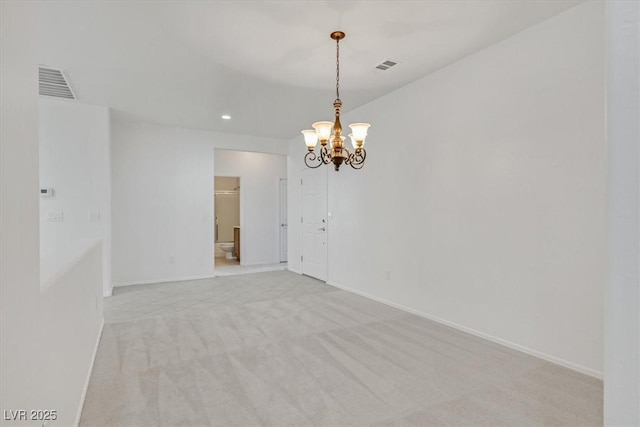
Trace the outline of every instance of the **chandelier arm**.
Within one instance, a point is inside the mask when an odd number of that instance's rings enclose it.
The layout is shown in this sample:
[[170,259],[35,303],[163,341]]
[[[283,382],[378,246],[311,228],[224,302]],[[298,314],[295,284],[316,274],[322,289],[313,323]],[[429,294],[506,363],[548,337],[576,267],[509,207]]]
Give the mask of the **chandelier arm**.
[[[355,160],[350,163],[350,166],[354,169],[358,170],[363,168],[364,166],[364,161],[362,160]],[[358,157],[357,155],[356,158]]]
[[[310,168],[317,168],[322,165],[324,164],[324,163],[320,157],[318,157],[314,151],[308,151],[305,156],[304,159],[305,165]],[[316,162],[317,160],[317,164],[313,164]]]
[[362,163],[365,161],[366,157],[366,150],[363,148],[362,147],[360,153],[356,153],[357,155],[357,156],[361,159],[357,162]]
[[348,164],[353,161],[353,154],[349,151],[347,147],[346,146],[342,148],[342,151],[347,154],[345,155],[344,156],[344,163]]
[[366,152],[364,148],[362,148],[360,152],[356,152],[350,156],[348,163],[352,168],[357,169],[361,169],[364,165],[364,164],[366,157]]
[[332,157],[331,153],[327,147],[323,146],[320,150],[320,158],[323,164],[327,165],[327,164],[331,163],[332,159]]
[[353,168],[356,169],[360,169],[364,166],[362,160],[360,160],[360,156],[357,152],[351,153],[345,146],[343,149],[346,153],[344,164],[345,163],[349,165]]

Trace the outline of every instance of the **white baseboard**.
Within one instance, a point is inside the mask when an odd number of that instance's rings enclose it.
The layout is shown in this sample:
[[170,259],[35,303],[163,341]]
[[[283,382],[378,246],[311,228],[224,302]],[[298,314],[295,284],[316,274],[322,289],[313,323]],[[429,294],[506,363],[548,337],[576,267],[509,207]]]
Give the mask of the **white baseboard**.
[[381,303],[427,319],[453,328],[504,346],[536,357],[544,360],[573,370],[598,379],[603,379],[603,372],[598,371],[533,349],[476,330],[408,307],[347,287],[327,280],[327,284]]
[[163,278],[156,279],[137,281],[131,281],[114,283],[113,287],[127,286],[136,285],[149,284],[160,283],[173,282],[195,280],[208,279],[216,277],[215,273],[210,275],[194,276]]
[[[163,278],[138,281],[132,281],[113,283],[112,288],[117,287],[137,285],[150,284],[185,281],[205,279],[209,279],[219,277],[224,277],[236,274],[227,274],[229,273],[220,274],[214,273],[209,275],[194,276]],[[249,267],[267,266],[280,264],[276,262],[271,264],[267,263],[247,264],[242,266]],[[255,271],[250,271],[242,272],[239,274],[244,274],[256,272],[261,272],[257,270]],[[264,270],[267,271],[281,271],[276,269],[274,270]],[[112,294],[107,295],[105,293],[106,298]],[[284,266],[281,270],[285,270]]]
[[76,417],[74,426],[78,427],[87,393],[96,357],[104,327],[104,318],[102,318],[99,333],[95,344],[89,369],[81,397],[80,404]]
[[[289,267],[288,266],[287,270],[297,274],[302,274],[301,270]],[[336,287],[338,287],[337,285]]]
[[243,266],[249,267],[258,266],[272,265],[281,264],[281,262],[279,261],[275,261],[271,260],[273,261],[253,261],[248,263],[240,262],[240,265]]

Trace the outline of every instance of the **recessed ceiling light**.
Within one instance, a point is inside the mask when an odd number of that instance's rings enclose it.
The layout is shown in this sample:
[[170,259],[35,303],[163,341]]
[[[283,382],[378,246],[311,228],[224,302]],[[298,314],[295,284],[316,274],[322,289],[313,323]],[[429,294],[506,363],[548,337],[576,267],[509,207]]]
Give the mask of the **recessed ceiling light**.
[[225,115],[227,114],[221,116],[221,118],[225,120],[230,120],[231,118],[231,116],[229,115]]

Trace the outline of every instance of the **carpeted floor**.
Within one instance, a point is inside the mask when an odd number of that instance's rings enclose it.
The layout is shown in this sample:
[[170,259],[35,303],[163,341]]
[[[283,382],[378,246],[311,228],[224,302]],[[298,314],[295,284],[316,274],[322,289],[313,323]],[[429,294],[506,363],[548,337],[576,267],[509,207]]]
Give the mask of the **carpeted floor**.
[[318,281],[286,271],[280,271],[195,281],[119,288],[105,303],[105,325],[82,414],[81,426],[368,426],[525,426],[537,425],[602,426],[602,382],[575,372],[338,289]]

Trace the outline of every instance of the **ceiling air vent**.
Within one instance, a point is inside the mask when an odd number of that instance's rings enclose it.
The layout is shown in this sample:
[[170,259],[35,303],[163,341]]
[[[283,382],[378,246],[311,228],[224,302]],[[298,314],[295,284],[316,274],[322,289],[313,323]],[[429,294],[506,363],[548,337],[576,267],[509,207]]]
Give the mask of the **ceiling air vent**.
[[39,94],[41,95],[61,98],[70,99],[76,99],[62,70],[40,66],[39,69]]
[[397,63],[397,62],[391,60],[387,60],[375,67],[376,69],[385,70],[386,70],[398,64]]

